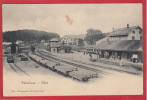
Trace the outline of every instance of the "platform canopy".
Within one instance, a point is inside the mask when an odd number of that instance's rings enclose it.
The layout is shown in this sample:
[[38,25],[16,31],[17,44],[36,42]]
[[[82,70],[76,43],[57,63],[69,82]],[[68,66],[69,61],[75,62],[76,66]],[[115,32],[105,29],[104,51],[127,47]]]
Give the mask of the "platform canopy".
[[120,40],[122,41],[118,40],[120,41],[104,41],[102,42],[98,45],[94,47],[94,49],[103,50],[114,50],[117,51],[115,50],[120,51],[140,51],[140,48],[142,48],[142,41],[138,40]]

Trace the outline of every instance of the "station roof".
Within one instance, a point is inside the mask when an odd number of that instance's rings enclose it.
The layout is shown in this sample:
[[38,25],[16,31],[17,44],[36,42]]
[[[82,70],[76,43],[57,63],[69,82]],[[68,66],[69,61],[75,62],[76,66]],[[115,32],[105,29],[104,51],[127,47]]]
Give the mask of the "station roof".
[[58,38],[54,38],[49,41],[51,42],[58,42]]
[[132,32],[133,31],[137,29],[143,30],[138,26],[133,26],[131,27],[120,28],[113,30],[115,31],[109,32],[111,33],[107,36],[113,37],[111,36],[125,36]]
[[10,44],[9,43],[8,47],[11,46],[20,46],[18,44],[14,43]]
[[142,41],[138,40],[120,40],[122,41],[119,40],[117,41],[104,41],[99,44],[98,45],[94,47],[94,49],[103,50],[114,50],[117,51],[115,50],[120,51],[142,51],[141,47],[142,49]]

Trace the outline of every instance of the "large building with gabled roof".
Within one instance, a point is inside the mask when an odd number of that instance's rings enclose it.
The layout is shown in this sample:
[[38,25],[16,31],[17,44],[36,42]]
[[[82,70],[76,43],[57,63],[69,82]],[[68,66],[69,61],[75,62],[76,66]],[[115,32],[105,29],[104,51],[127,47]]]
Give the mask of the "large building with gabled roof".
[[128,27],[122,28],[121,28],[114,30],[108,35],[107,40],[103,41],[98,44],[93,48],[95,53],[96,54],[97,54],[99,59],[102,58],[116,60],[121,60],[133,62],[135,63],[144,61],[143,60],[142,53],[143,52],[142,47],[143,43],[142,45],[142,29],[138,26],[129,27],[129,25],[126,26]]
[[109,36],[111,41],[120,40],[142,40],[142,30],[139,26],[135,26],[129,27],[129,24],[127,24],[127,27],[123,28],[119,28],[115,30],[114,30],[111,32],[110,33],[108,36]]

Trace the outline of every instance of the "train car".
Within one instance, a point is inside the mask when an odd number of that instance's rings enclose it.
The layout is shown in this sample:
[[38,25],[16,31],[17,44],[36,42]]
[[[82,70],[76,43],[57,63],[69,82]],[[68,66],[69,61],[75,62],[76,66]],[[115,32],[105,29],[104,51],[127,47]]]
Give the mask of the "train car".
[[6,49],[3,49],[3,56],[6,57],[9,53],[10,52]]
[[93,78],[98,76],[98,74],[99,73],[95,72],[89,70],[78,68],[78,71],[73,71],[69,73],[69,77],[70,76],[74,79],[78,80],[79,81],[87,82],[90,78]]
[[6,48],[6,50],[4,50],[4,54],[9,54],[9,52]]
[[23,55],[20,53],[19,53],[15,56],[20,57]]
[[49,60],[47,60],[43,58],[44,59],[42,59],[38,62],[43,66],[47,68],[48,68],[48,65],[47,65],[49,62]]
[[55,72],[58,71],[54,68],[57,66],[55,62],[50,61],[50,63],[47,63],[48,68]]
[[73,66],[68,66],[62,65],[60,66],[55,66],[54,70],[55,69],[59,74],[61,74],[65,76],[69,76],[69,72],[73,71],[75,71],[73,70],[77,68]]
[[29,57],[36,62],[41,65],[47,68],[48,68],[53,71],[58,73],[59,74],[64,76],[74,78],[72,79],[80,81],[85,82],[89,81],[90,78],[95,78],[95,77],[97,78],[98,77],[98,73],[94,71],[89,70],[80,68],[75,67],[77,66],[67,65],[69,66],[65,65],[67,64],[63,65],[58,62],[55,62],[41,57],[31,54],[30,53]]
[[13,55],[8,55],[7,60],[8,63],[14,63],[14,59]]
[[26,55],[22,55],[21,57],[21,61],[28,61],[28,57]]
[[31,47],[29,46],[20,46],[19,48],[20,52],[29,52],[31,49]]

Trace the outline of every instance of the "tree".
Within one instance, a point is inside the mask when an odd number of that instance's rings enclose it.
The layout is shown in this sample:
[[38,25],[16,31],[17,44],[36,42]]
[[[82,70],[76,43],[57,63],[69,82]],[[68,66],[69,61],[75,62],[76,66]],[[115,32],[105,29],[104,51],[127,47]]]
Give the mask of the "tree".
[[97,41],[105,37],[105,35],[103,35],[101,31],[96,29],[97,30],[92,29],[88,29],[86,35],[85,39],[86,41],[89,45],[94,45],[96,42]]
[[33,30],[28,30],[27,29],[23,30],[11,31],[3,32],[3,41],[10,42],[14,42],[18,40],[23,41],[29,42],[32,41],[40,42],[42,40],[49,40],[53,38],[59,38],[60,36],[56,33],[48,32]]
[[83,39],[80,39],[79,37],[78,42],[78,46],[84,46],[84,44]]

